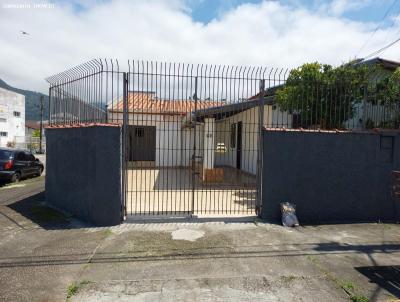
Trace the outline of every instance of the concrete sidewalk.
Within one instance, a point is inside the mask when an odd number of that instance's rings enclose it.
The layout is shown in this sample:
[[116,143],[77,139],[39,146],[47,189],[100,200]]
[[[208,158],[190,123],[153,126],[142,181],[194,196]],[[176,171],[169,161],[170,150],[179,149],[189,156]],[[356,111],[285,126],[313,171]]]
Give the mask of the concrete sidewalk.
[[239,223],[222,221],[202,223],[191,221],[168,223],[129,223],[109,228],[96,228],[86,225],[50,208],[45,204],[43,192],[37,192],[37,182],[32,196],[28,197],[25,191],[21,198],[9,196],[10,202],[2,200],[0,208],[0,301],[122,301],[388,301],[400,296],[398,267],[400,260],[400,226],[385,224],[367,224],[312,226],[289,229],[256,221]]

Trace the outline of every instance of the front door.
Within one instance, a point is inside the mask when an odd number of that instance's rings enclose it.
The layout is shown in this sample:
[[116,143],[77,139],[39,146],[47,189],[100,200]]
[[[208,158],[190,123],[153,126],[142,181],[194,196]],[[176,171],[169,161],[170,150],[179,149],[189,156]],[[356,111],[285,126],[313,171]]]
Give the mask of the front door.
[[129,161],[155,161],[156,153],[156,126],[135,126],[129,125]]
[[237,125],[237,152],[236,163],[236,167],[237,169],[241,169],[241,165],[242,143],[242,122],[238,122]]

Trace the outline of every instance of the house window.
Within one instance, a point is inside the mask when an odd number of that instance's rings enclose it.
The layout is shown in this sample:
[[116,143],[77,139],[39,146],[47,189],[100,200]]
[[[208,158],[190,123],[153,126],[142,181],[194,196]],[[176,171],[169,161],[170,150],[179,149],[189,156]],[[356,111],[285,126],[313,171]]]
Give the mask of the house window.
[[226,149],[225,143],[221,142],[219,143],[217,143],[215,152],[218,153],[219,153],[223,154],[227,152],[227,147]]
[[14,117],[20,117],[21,115],[21,113],[17,111],[14,111],[13,113]]
[[7,122],[7,119],[6,118],[0,118],[0,122],[5,122],[3,123]]
[[143,137],[144,135],[144,128],[135,128],[135,136],[138,137]]
[[8,132],[0,132],[0,137],[7,137],[8,136]]
[[236,146],[236,124],[231,124],[230,135],[231,135],[230,140],[230,144],[231,148],[235,148]]

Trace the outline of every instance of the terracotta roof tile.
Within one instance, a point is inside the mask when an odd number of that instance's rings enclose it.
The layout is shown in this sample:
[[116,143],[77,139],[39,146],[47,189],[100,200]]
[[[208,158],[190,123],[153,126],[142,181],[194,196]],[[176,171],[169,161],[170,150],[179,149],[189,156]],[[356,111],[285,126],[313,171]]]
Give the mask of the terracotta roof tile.
[[119,123],[103,123],[87,122],[89,123],[85,123],[65,124],[61,124],[49,125],[44,128],[49,129],[62,129],[69,128],[67,129],[74,128],[78,128],[97,127],[121,127],[121,124]]
[[40,128],[40,124],[37,123],[39,122],[33,121],[26,121],[25,123],[25,127],[30,129],[39,130]]
[[[127,97],[128,107],[128,112],[133,112],[157,114],[163,114],[167,113],[172,114],[185,114],[191,112],[195,109],[195,100],[161,100],[157,98],[154,92],[129,92]],[[197,109],[203,109],[223,105],[225,102],[207,101],[202,101],[197,101]],[[123,101],[121,97],[111,106],[111,111],[118,112],[123,112]]]
[[353,134],[357,133],[362,134],[379,134],[383,133],[390,134],[400,134],[400,131],[396,129],[392,130],[393,129],[379,129],[377,128],[365,130],[343,129],[330,129],[332,130],[324,129],[311,129],[297,128],[275,127],[270,127],[264,126],[263,129],[267,131],[282,132],[293,132],[314,133],[342,133]]

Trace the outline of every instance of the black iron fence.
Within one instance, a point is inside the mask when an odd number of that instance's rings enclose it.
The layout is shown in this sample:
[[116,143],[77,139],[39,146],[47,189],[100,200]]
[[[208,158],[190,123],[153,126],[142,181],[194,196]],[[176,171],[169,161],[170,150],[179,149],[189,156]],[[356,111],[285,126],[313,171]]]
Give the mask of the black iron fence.
[[123,207],[125,214],[238,214],[242,215],[258,213],[261,202],[261,193],[262,146],[260,137],[262,127],[277,128],[364,130],[375,128],[399,129],[400,123],[399,72],[359,65],[342,66],[337,68],[315,64],[308,64],[294,70],[256,67],[202,65],[140,61],[127,61],[124,67],[116,60],[94,60],[49,78],[50,86],[50,125],[76,125],[92,123],[109,124],[121,124],[123,131]]
[[[206,65],[202,65],[140,61],[127,61],[123,69],[117,60],[104,60],[100,59],[91,61],[48,78],[50,85],[50,105],[49,112],[51,125],[85,123],[122,123],[124,117],[115,113],[123,111],[124,81],[124,73],[129,83],[129,93],[143,93],[136,95],[134,111],[148,110],[140,107],[140,103],[146,103],[150,93],[158,102],[158,108],[153,110],[174,110],[174,106],[180,106],[176,101],[193,99],[195,92],[195,79],[197,83],[197,100],[212,103],[216,108],[237,103],[245,103],[248,107],[260,97],[259,89],[260,82],[264,82],[263,97],[265,108],[264,124],[268,127],[277,127],[315,129],[335,129],[362,130],[376,128],[385,128],[398,129],[400,125],[400,76],[393,71],[388,71],[378,67],[355,66],[339,67],[340,71],[320,73],[315,73],[315,69],[303,67],[304,71],[272,68]],[[224,108],[219,108],[221,114],[224,114]],[[346,67],[350,72],[342,70]]]

